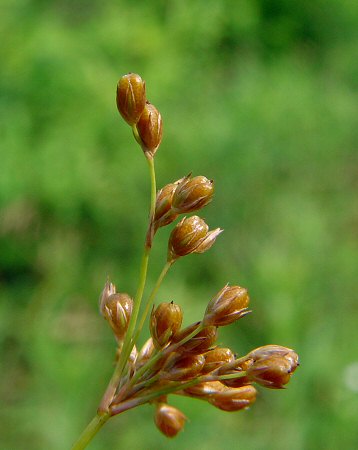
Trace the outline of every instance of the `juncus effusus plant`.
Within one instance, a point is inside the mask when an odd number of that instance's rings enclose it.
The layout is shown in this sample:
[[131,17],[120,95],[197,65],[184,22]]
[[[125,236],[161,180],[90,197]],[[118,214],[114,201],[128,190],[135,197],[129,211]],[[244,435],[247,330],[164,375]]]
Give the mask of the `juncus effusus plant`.
[[[197,399],[224,411],[237,411],[249,408],[256,401],[257,385],[272,389],[281,389],[286,386],[299,363],[298,356],[292,349],[272,344],[259,347],[242,356],[236,355],[234,351],[216,344],[220,328],[242,319],[249,313],[249,295],[247,289],[238,285],[226,285],[213,294],[200,320],[186,327],[182,327],[183,313],[181,306],[173,301],[160,302],[156,300],[159,289],[169,270],[180,259],[188,255],[203,253],[210,250],[223,230],[219,228],[210,229],[208,224],[199,215],[201,210],[213,200],[214,182],[202,175],[197,176],[189,175],[167,184],[157,191],[154,162],[162,140],[163,126],[160,111],[147,100],[145,83],[139,75],[130,73],[119,79],[116,98],[118,111],[131,128],[135,139],[141,148],[148,164],[151,190],[149,222],[144,240],[144,248],[140,267],[138,285],[134,295],[118,291],[113,283],[107,279],[99,300],[99,311],[111,328],[116,341],[116,362],[114,372],[100,403],[96,415],[73,446],[73,450],[84,449],[94,436],[109,419],[130,409],[149,403],[153,406],[154,423],[163,434],[170,438],[175,437],[184,427],[187,419],[184,413],[170,404],[170,395],[180,395]],[[148,297],[143,298],[152,243],[157,233],[163,226],[172,226],[164,267]],[[149,317],[149,336],[142,348],[136,348],[147,317]]]

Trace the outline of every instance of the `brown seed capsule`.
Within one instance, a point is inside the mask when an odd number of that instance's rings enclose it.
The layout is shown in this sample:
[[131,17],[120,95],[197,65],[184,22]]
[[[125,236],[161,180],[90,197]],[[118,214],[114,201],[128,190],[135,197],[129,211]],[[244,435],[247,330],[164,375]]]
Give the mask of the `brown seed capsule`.
[[157,404],[154,420],[157,427],[164,435],[171,438],[177,435],[183,428],[185,424],[186,418],[184,414],[178,409],[174,407],[164,403]]
[[172,302],[170,303],[161,303],[155,310],[153,309],[150,320],[150,331],[155,347],[159,349],[167,345],[171,340],[174,334],[178,332],[182,323],[183,315],[181,307]]
[[232,411],[237,411],[248,407],[255,402],[257,392],[255,388],[251,385],[247,385],[234,389],[228,389],[217,393],[210,398],[209,397],[209,402],[213,405],[222,410],[231,412]]
[[128,327],[130,318],[132,313],[133,305],[133,300],[128,294],[124,293],[116,293],[109,296],[104,305],[104,309],[103,314],[106,319],[109,323],[113,330],[116,337],[119,341],[123,340]]
[[168,249],[168,260],[172,260],[182,256],[184,256],[194,252],[196,248],[201,243],[203,238],[207,235],[208,227],[204,220],[197,216],[193,216],[188,218],[184,217],[176,226],[170,235]]
[[292,349],[277,345],[272,344],[257,348],[251,351],[246,357],[247,359],[251,359],[254,361],[267,358],[280,356],[285,358],[290,362],[293,372],[299,364],[299,358],[297,354]]
[[253,382],[255,382],[265,387],[273,389],[282,389],[290,380],[292,374],[296,367],[292,365],[290,361],[284,357],[278,356],[271,356],[271,357],[260,359],[256,361],[247,368],[247,377]]
[[199,383],[193,386],[189,387],[184,390],[185,393],[190,395],[191,397],[200,398],[205,398],[207,399],[221,391],[225,390],[227,388],[219,381],[213,381],[209,382],[205,382]]
[[213,181],[209,180],[203,176],[197,176],[193,178],[189,175],[183,179],[176,189],[173,197],[172,208],[173,211],[178,214],[183,214],[195,211],[200,209],[207,205],[212,200],[214,189]]
[[143,112],[140,117],[137,123],[137,129],[142,145],[143,151],[153,156],[158,148],[161,142],[162,138],[162,120],[161,115],[155,106],[148,102],[146,102]]
[[154,219],[155,230],[172,222],[177,218],[178,214],[174,213],[171,208],[173,196],[178,184],[183,180],[179,178],[176,182],[168,184],[161,189],[157,194]]
[[[180,346],[177,350],[179,352],[183,352],[187,353],[198,354],[206,352],[215,344],[218,335],[217,331],[217,327],[213,326],[208,326],[203,329],[197,334],[189,340]],[[192,324],[176,333],[173,338],[173,343],[178,343],[191,334],[194,330],[200,326],[200,322]]]
[[241,318],[249,312],[247,307],[249,303],[249,297],[246,289],[239,286],[232,286],[226,285],[209,303],[206,309],[203,321],[205,324],[210,325],[222,326],[227,325]]
[[116,101],[118,110],[124,119],[129,125],[133,125],[137,123],[144,110],[146,100],[145,89],[145,83],[139,75],[132,73],[130,73],[120,78],[117,87],[117,94]]
[[172,200],[175,191],[178,185],[174,183],[170,183],[163,187],[157,194],[156,201],[155,214],[154,219],[157,221],[163,217],[167,213],[171,210]]
[[209,351],[204,354],[205,362],[202,372],[205,373],[209,373],[223,365],[230,362],[234,361],[235,358],[233,352],[228,348],[218,347]]
[[167,380],[173,381],[188,380],[193,378],[197,376],[201,371],[205,363],[205,359],[203,355],[187,355],[179,357],[173,364],[166,368],[161,372],[161,378]]

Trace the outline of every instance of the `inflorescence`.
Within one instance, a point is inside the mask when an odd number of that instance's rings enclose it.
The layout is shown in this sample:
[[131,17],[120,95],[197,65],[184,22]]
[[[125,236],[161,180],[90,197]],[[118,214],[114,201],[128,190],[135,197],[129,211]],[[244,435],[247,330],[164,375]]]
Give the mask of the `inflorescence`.
[[[218,329],[237,321],[249,313],[249,296],[246,287],[226,285],[210,300],[201,320],[182,329],[183,312],[181,306],[173,302],[163,302],[154,307],[154,300],[165,275],[176,261],[186,255],[205,252],[211,248],[222,230],[218,228],[211,230],[203,219],[197,215],[183,216],[170,233],[166,263],[138,319],[145,283],[150,250],[156,233],[160,228],[170,224],[180,216],[198,212],[213,199],[214,183],[204,176],[186,176],[165,186],[157,192],[155,181],[154,158],[162,138],[162,120],[160,112],[146,98],[145,83],[139,75],[130,73],[119,79],[117,90],[117,107],[124,120],[131,126],[135,138],[141,147],[150,167],[152,193],[149,223],[146,236],[138,289],[134,299],[127,293],[117,292],[116,286],[108,280],[100,297],[100,311],[111,327],[117,342],[116,368],[98,410],[98,416],[103,422],[109,418],[141,404],[150,403],[154,405],[154,421],[159,430],[168,437],[173,437],[184,428],[186,417],[180,410],[168,403],[169,393],[203,400],[224,411],[236,411],[248,408],[255,402],[257,393],[255,385],[273,389],[281,389],[285,387],[299,363],[298,356],[292,349],[276,345],[268,345],[254,349],[244,356],[239,357],[230,349],[217,345]],[[150,312],[149,325],[150,337],[140,350],[136,348],[137,339]]]

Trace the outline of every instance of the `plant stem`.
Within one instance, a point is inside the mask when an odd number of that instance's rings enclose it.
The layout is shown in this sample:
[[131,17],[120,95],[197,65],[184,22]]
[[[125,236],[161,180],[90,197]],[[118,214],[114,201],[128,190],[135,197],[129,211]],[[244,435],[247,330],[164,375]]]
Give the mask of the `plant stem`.
[[96,434],[102,427],[110,417],[108,413],[104,414],[97,414],[88,425],[78,439],[74,445],[73,444],[72,450],[82,450],[86,448],[86,447]]
[[139,336],[144,324],[146,318],[149,312],[149,310],[158,291],[165,276],[173,263],[174,262],[167,262],[163,268],[149,297],[146,304],[145,309],[142,315],[136,332],[133,339],[133,344],[135,344]]
[[155,211],[156,195],[156,183],[154,162],[154,158],[146,157],[149,166],[150,178],[151,182],[150,213],[148,231],[145,243],[140,269],[139,281],[136,294],[134,300],[134,306],[132,314],[124,341],[122,352],[121,354],[115,370],[115,377],[120,379],[134,344],[133,336],[145,286],[148,267],[149,257],[152,241],[152,224]]

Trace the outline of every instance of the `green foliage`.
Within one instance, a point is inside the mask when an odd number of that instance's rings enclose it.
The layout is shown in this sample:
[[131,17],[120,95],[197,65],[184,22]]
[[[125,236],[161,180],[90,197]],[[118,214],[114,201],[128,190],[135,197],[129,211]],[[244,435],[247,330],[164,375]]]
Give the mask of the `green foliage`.
[[[199,319],[207,302],[227,281],[249,288],[253,314],[222,332],[222,342],[243,353],[260,344],[276,343],[295,348],[303,362],[286,392],[263,392],[254,409],[244,413],[226,414],[201,403],[178,398],[177,403],[191,420],[183,434],[169,443],[154,428],[151,409],[147,406],[114,419],[96,438],[90,448],[174,449],[191,448],[233,448],[282,450],[356,448],[357,384],[350,383],[348,368],[357,363],[356,300],[357,240],[357,83],[358,4],[347,0],[299,2],[278,0],[168,1],[49,1],[5,0],[1,5],[0,28],[2,32],[0,94],[1,169],[0,174],[0,328],[2,375],[0,394],[0,433],[1,449],[67,449],[94,412],[112,370],[114,343],[110,331],[97,312],[97,298],[108,275],[121,291],[134,292],[147,217],[149,189],[145,159],[115,108],[115,88],[118,77],[130,71],[140,73],[147,82],[148,97],[164,115],[164,139],[156,158],[159,186],[190,173],[216,179],[216,197],[204,214],[209,225],[226,229],[209,253],[181,260],[163,285],[158,298],[164,301],[173,300],[184,306],[186,324]],[[154,281],[164,261],[169,230],[160,230],[150,265],[149,281]]]

